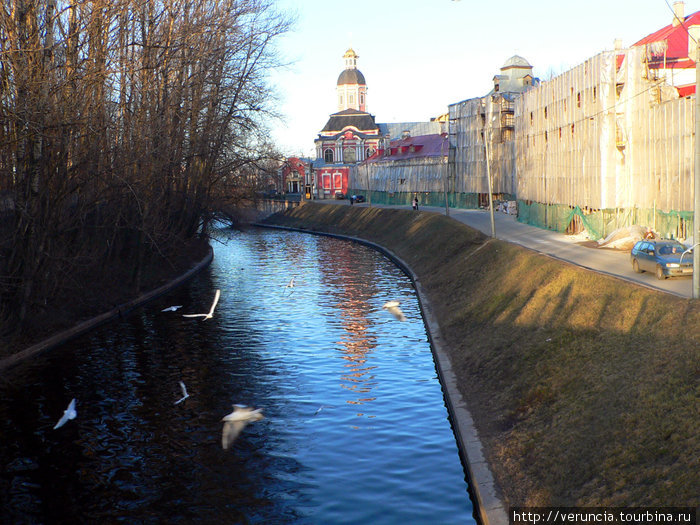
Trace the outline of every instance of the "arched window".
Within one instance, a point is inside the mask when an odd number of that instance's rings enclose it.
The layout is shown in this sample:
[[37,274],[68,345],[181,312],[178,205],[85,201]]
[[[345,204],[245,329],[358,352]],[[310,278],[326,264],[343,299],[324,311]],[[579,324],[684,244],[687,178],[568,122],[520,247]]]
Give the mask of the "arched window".
[[327,163],[333,163],[334,159],[333,150],[329,148],[324,151],[324,162]]
[[347,164],[352,164],[357,162],[356,155],[356,151],[354,147],[346,147],[343,151],[343,162]]

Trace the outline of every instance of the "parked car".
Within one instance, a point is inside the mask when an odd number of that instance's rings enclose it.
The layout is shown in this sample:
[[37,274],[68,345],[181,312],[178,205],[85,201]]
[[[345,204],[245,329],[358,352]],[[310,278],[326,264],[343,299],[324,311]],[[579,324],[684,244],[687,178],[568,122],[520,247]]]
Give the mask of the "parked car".
[[350,198],[355,202],[357,203],[361,203],[365,202],[365,197],[362,195],[354,195]]
[[671,276],[693,275],[693,259],[692,252],[679,242],[674,240],[657,240],[651,239],[638,241],[631,251],[631,260],[633,268],[636,273],[641,273],[645,271],[653,272],[660,281]]
[[340,200],[345,199],[346,197],[346,195],[339,191],[336,191],[335,194],[335,199]]

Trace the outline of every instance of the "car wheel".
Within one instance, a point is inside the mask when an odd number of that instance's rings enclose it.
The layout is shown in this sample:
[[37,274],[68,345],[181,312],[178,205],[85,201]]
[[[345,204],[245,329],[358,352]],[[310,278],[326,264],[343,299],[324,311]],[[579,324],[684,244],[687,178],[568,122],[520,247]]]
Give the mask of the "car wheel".
[[656,270],[656,276],[658,280],[665,280],[667,276],[664,274],[663,269],[660,265],[657,265]]
[[635,273],[642,273],[643,271],[639,266],[638,260],[634,259],[632,265],[633,263],[633,269]]

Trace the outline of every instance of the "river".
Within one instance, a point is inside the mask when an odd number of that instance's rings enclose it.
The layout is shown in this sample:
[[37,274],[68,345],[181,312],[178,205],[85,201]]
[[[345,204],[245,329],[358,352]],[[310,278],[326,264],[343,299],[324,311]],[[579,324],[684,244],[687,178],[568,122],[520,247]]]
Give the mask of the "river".
[[[389,260],[367,247],[338,239],[264,229],[239,230],[218,230],[213,265],[188,283],[131,314],[5,372],[0,376],[0,499],[3,523],[385,523],[436,524],[475,523],[465,475],[449,419],[415,292],[409,279]],[[222,420],[235,403],[263,409],[264,419],[248,424],[228,450],[222,447]],[[212,319],[186,318],[183,314],[208,312],[217,288],[222,292]],[[407,320],[399,321],[382,307],[388,300],[398,300]],[[77,417],[54,429],[71,399],[75,399]],[[179,403],[182,380],[190,397]]]

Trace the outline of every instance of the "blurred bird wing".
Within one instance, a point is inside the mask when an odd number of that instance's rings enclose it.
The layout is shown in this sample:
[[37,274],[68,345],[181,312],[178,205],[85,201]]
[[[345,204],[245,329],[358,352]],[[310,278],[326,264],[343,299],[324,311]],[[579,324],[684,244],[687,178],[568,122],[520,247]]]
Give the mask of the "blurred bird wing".
[[237,421],[245,421],[258,420],[263,419],[262,409],[252,409],[248,407],[240,405],[234,405],[234,411],[221,419],[224,421],[234,422]]
[[262,413],[262,408],[261,408],[250,411],[248,418],[251,421],[257,421],[263,419],[264,419],[264,417]]
[[220,289],[217,289],[215,295],[214,300],[208,315],[212,316],[215,309],[218,303],[220,296]]
[[209,312],[205,314],[183,314],[183,317],[192,318],[199,317],[203,317],[205,320],[213,317],[213,313],[219,300],[220,296],[220,291],[221,290],[217,289],[215,295],[214,300]]
[[225,451],[230,447],[246,425],[246,422],[242,420],[234,421],[225,420],[224,423],[222,433],[222,446]]
[[63,426],[68,420],[69,418],[64,414],[59,420],[53,428],[54,430],[59,428]]
[[181,381],[179,382],[183,396],[184,397],[188,397],[189,395],[188,393],[185,385],[184,382]]
[[383,306],[383,308],[388,308],[386,309],[397,307],[400,305],[399,301],[394,300],[386,302]]
[[68,406],[63,415],[59,420],[54,427],[54,429],[57,429],[64,425],[68,420],[73,419],[77,417],[77,412],[75,408],[75,399],[72,399]]
[[401,321],[405,321],[407,319],[406,318],[402,311],[399,307],[389,307],[388,310],[390,313],[394,315],[397,319]]

